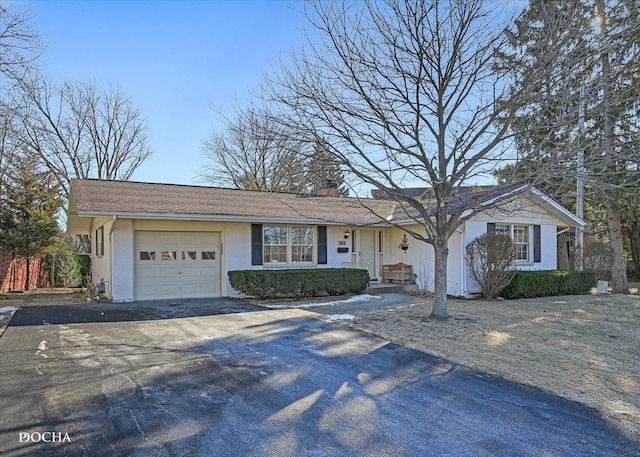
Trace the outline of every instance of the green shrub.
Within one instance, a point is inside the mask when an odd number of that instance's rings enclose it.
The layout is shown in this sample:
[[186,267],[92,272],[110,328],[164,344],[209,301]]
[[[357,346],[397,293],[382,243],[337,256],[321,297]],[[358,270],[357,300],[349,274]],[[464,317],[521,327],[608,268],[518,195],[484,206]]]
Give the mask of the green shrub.
[[90,282],[91,274],[91,258],[90,254],[86,253],[78,253],[76,257],[80,265],[80,272],[82,280],[82,286],[87,287]]
[[301,297],[331,295],[340,295],[350,293],[359,293],[365,290],[369,281],[369,276],[367,270],[343,268],[336,269],[328,268],[321,269],[256,270],[240,270],[230,271],[228,275],[231,286],[236,290],[246,295],[262,298],[289,297]]
[[552,271],[518,271],[508,286],[504,288],[500,295],[505,298],[511,299],[520,298],[529,298],[559,295],[573,295],[587,293],[595,284],[595,276],[593,272],[589,271],[566,271],[554,270]]

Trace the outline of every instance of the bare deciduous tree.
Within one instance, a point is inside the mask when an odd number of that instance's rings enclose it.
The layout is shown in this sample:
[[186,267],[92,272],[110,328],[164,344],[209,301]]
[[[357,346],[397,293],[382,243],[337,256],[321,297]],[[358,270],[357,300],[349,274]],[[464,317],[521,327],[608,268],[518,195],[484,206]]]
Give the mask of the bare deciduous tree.
[[4,185],[3,180],[7,167],[13,160],[18,151],[19,147],[13,134],[14,130],[15,114],[12,106],[7,102],[6,92],[10,90],[16,80],[21,80],[24,76],[27,69],[41,54],[43,47],[38,35],[30,25],[31,18],[25,11],[17,10],[14,5],[9,5],[3,2],[0,5],[0,141],[0,186]]
[[200,175],[201,179],[213,185],[252,190],[281,191],[302,191],[303,185],[304,151],[309,147],[302,139],[288,128],[277,122],[269,111],[254,105],[244,108],[236,105],[233,118],[223,115],[220,110],[214,108],[226,126],[221,133],[214,134],[203,143],[203,153],[205,160],[205,165]]
[[[345,3],[313,1],[305,12],[313,29],[304,51],[294,56],[292,65],[283,65],[278,75],[267,81],[265,89],[282,108],[278,118],[307,129],[307,135],[323,141],[351,175],[396,199],[405,211],[407,218],[420,226],[419,231],[393,220],[387,221],[434,248],[435,264],[434,304],[432,314],[437,317],[447,317],[447,242],[462,223],[488,206],[488,195],[475,194],[462,198],[459,192],[462,186],[513,159],[505,141],[510,138],[510,124],[532,85],[537,83],[539,76],[534,65],[522,77],[516,93],[505,84],[505,74],[494,70],[495,52],[506,44],[500,25],[509,23],[508,13],[495,9],[504,6],[477,0],[456,1],[389,0]],[[414,198],[402,191],[408,185],[432,188],[432,199]],[[490,203],[495,205],[536,183],[529,183],[494,196]]]
[[50,170],[55,173],[66,195],[68,196],[70,179],[75,178],[90,178],[127,180],[152,152],[148,142],[145,120],[140,111],[134,107],[131,99],[118,88],[110,86],[100,87],[93,83],[69,82],[58,85],[38,76],[20,83],[13,101],[21,121],[14,132],[24,148],[37,154]]
[[0,72],[6,77],[10,79],[19,79],[23,76],[26,69],[42,52],[43,47],[38,34],[30,25],[31,16],[24,11],[17,10],[13,7],[2,2],[0,5]]

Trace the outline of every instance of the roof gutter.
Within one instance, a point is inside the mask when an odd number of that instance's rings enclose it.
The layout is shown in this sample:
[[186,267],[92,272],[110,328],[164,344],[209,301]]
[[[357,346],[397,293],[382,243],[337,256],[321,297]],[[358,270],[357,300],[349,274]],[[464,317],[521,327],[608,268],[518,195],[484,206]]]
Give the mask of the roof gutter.
[[95,211],[78,211],[78,217],[106,217],[111,216],[115,222],[116,218],[125,219],[140,219],[191,220],[225,222],[244,222],[284,224],[299,223],[320,224],[327,225],[386,225],[383,219],[377,222],[349,220],[339,221],[335,221],[316,218],[283,218],[244,216],[222,215],[190,214],[164,213],[118,213]]
[[115,224],[118,216],[114,214],[113,216],[112,214],[112,221],[113,223],[111,227],[109,233],[110,238],[114,230]]

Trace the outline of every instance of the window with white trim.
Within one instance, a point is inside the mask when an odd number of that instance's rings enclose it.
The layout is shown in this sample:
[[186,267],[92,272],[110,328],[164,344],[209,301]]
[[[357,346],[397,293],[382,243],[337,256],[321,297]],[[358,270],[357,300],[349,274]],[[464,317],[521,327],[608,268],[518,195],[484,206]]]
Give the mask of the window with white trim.
[[265,226],[263,228],[263,259],[265,265],[272,263],[309,263],[313,262],[314,237],[314,228],[309,226]]
[[295,263],[298,262],[313,262],[313,227],[290,227],[291,241],[291,262]]
[[495,224],[495,233],[498,234],[509,235],[512,239],[515,245],[516,253],[516,261],[527,262],[531,260],[531,241],[529,225],[507,224]]
[[263,226],[263,243],[264,263],[287,263],[287,227],[275,226]]

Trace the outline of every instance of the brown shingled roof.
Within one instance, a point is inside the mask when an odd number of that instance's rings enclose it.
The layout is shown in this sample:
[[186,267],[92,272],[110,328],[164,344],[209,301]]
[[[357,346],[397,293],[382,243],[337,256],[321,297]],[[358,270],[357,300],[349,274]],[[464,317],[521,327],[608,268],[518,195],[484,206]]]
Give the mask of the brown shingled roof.
[[[186,216],[190,215],[220,219],[225,217],[264,220],[311,220],[342,223],[373,223],[381,221],[356,198],[241,190],[199,186],[85,179],[75,179],[71,181],[70,217],[87,217],[101,215],[135,216],[146,215]],[[385,217],[392,214],[396,203],[388,200],[366,199],[367,205],[379,214]]]

